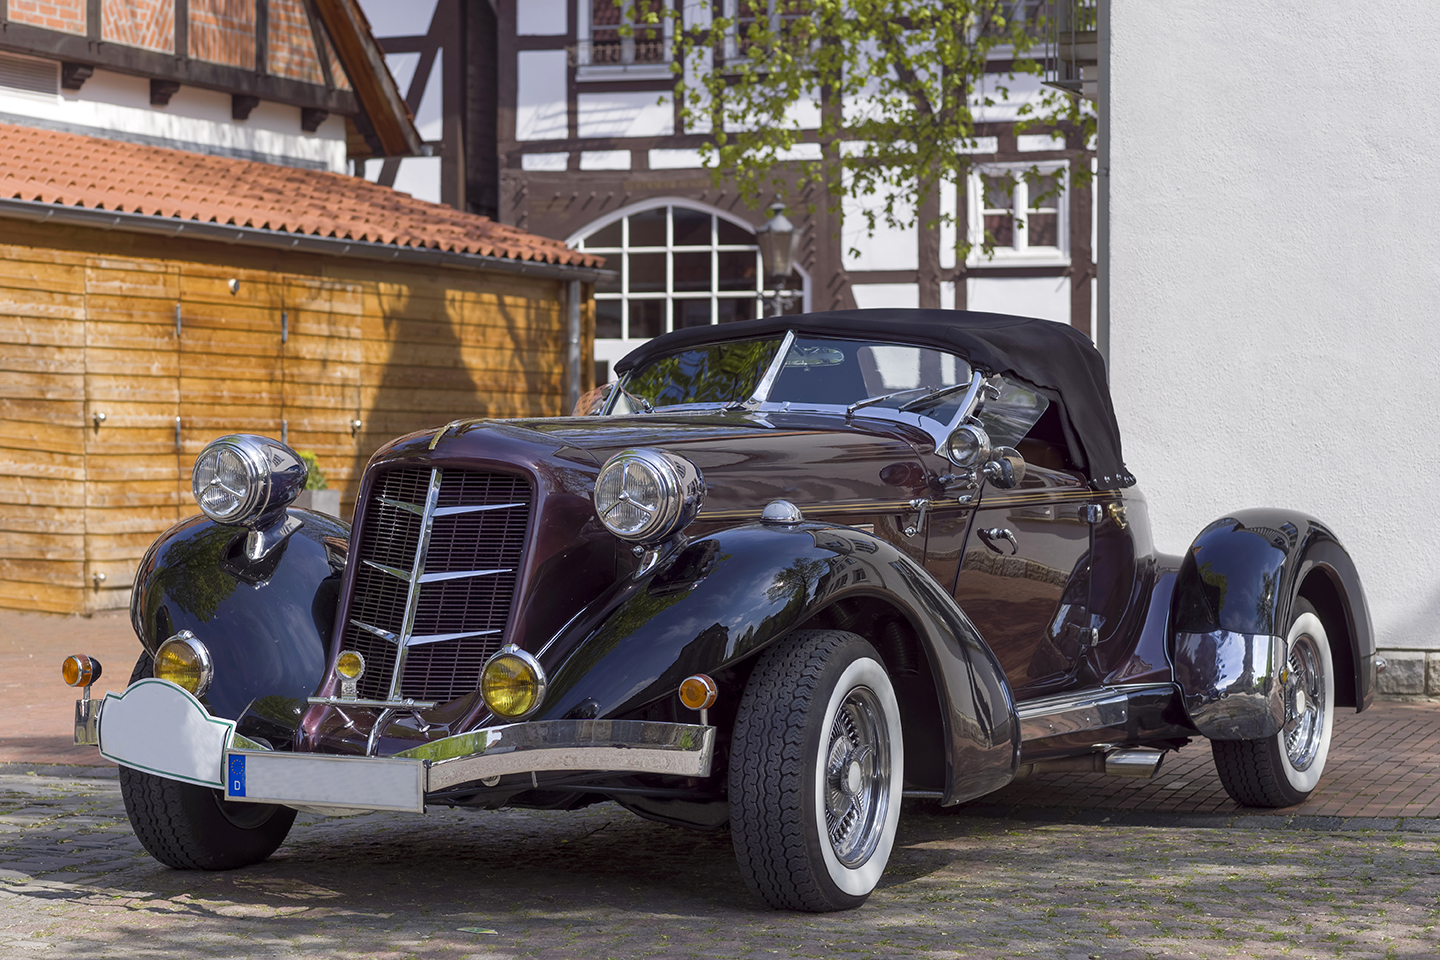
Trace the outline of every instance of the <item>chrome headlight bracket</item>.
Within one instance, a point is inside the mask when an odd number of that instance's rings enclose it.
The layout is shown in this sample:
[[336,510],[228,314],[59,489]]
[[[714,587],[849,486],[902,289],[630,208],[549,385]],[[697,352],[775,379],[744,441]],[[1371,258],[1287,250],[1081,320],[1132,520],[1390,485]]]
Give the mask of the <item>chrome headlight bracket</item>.
[[644,448],[623,451],[609,458],[597,476],[593,501],[599,520],[616,536],[627,541],[647,545],[661,543],[677,534],[695,518],[704,500],[705,486],[700,470],[688,459],[660,450]]
[[303,525],[302,520],[288,515],[286,508],[304,488],[308,474],[305,464],[289,446],[261,436],[238,434],[222,437],[208,444],[197,458],[192,475],[192,490],[203,513],[217,523],[248,528],[245,549],[246,558],[253,562],[263,558]]

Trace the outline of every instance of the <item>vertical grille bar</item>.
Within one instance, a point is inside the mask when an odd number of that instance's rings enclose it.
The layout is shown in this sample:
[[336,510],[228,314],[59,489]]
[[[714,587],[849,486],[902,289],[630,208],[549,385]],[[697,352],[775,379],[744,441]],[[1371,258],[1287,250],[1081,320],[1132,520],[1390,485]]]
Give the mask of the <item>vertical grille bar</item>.
[[533,498],[528,482],[517,476],[436,468],[395,470],[378,481],[356,554],[362,565],[357,571],[345,639],[346,648],[360,651],[371,667],[358,685],[360,697],[447,702],[475,691],[484,661],[498,649],[510,614]]

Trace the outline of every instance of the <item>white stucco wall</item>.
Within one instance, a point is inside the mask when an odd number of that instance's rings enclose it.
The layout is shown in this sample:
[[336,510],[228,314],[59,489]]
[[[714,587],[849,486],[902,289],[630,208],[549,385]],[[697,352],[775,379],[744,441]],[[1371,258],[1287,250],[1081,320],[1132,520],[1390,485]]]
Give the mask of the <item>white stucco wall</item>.
[[1327,4],[1290,0],[1233,7],[1207,0],[1111,0],[1110,289],[1112,387],[1130,466],[1150,498],[1158,546],[1181,552],[1201,525],[1233,508],[1280,504],[1308,512],[1332,526],[1354,557],[1365,582],[1380,648],[1440,649],[1440,429],[1440,114],[1434,102],[1440,23],[1434,0],[1392,0],[1381,8],[1356,0]]

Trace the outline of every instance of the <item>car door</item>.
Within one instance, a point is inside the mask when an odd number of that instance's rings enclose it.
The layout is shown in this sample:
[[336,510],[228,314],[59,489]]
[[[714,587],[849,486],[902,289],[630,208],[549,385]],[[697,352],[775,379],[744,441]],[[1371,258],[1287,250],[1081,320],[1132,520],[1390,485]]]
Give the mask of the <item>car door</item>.
[[1027,463],[1019,484],[1007,489],[985,482],[977,492],[954,583],[955,598],[999,659],[1019,700],[1044,695],[1073,684],[1094,637],[1090,614],[1092,532],[1087,510],[1092,495],[1081,473],[1069,464],[1058,433],[1057,413],[1041,395],[1006,380],[1000,397],[985,404],[978,417],[995,446],[1015,446]]

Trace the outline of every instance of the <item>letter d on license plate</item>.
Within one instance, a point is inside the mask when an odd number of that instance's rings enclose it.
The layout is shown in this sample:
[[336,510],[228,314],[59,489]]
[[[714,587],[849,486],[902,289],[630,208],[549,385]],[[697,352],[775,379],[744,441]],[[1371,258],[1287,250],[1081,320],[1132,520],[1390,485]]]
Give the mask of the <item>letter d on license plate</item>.
[[243,754],[228,754],[226,796],[242,798],[246,796],[246,758]]

